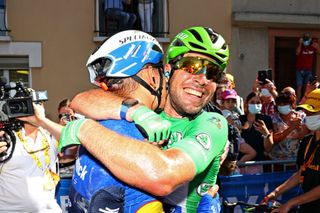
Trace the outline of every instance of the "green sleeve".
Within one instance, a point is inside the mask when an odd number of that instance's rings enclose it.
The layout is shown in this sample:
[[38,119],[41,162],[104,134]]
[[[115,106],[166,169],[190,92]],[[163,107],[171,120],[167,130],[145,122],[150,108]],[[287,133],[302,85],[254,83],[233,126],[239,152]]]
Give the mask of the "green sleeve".
[[227,141],[228,131],[228,127],[227,122],[225,118],[219,114],[215,113],[208,113],[206,112],[197,117],[196,119],[191,121],[187,128],[186,134],[183,139],[174,144],[173,144],[172,148],[176,148],[182,151],[191,157],[196,167],[196,174],[198,174],[205,170],[210,163],[217,157],[221,158],[220,157],[224,150],[225,145]]

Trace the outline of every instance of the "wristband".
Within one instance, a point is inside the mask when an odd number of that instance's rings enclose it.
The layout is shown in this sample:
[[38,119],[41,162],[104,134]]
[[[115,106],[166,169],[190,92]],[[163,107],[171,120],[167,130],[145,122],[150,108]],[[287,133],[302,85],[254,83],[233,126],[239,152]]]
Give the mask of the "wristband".
[[271,133],[266,134],[268,135],[262,135],[263,138],[266,139],[270,137],[271,135]]
[[134,99],[127,99],[123,101],[121,106],[120,113],[120,117],[122,120],[126,120],[126,114],[129,108],[138,104],[139,102],[138,100]]

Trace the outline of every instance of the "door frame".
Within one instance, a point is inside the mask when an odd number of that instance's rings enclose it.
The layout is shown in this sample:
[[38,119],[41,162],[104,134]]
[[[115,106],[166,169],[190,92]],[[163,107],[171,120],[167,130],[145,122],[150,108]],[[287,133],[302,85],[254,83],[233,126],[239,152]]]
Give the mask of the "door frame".
[[[319,45],[320,43],[320,30],[304,29],[282,29],[270,28],[268,32],[269,53],[269,61],[268,59],[269,66],[273,71],[273,76],[275,76],[275,37],[300,37],[306,32],[310,32],[312,36],[312,37],[316,37],[319,38]],[[317,76],[320,76],[320,53],[318,54],[317,55],[317,59],[316,70],[315,72]],[[297,40],[297,44],[298,46],[298,42]]]

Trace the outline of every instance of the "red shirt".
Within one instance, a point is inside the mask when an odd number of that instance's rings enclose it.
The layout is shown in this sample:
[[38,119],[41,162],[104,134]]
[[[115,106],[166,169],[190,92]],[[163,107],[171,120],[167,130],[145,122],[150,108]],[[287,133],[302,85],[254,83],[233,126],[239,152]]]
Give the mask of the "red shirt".
[[275,109],[276,105],[274,101],[270,101],[272,102],[264,103],[263,102],[262,107],[261,114],[262,114],[270,116],[275,113]]
[[296,64],[297,69],[310,70],[312,69],[313,61],[314,54],[316,53],[316,49],[310,45],[306,47],[303,45],[302,44],[301,50],[298,56],[297,57],[297,66]]

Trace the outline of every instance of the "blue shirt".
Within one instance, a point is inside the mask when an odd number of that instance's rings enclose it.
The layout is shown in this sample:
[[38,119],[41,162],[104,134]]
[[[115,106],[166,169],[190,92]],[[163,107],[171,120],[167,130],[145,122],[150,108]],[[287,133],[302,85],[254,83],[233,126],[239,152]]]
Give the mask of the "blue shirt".
[[107,10],[108,8],[112,8],[119,9],[123,10],[123,4],[122,0],[105,0],[105,4],[104,7],[105,5],[104,9]]
[[[146,193],[139,190],[131,187],[125,184],[111,174],[109,170],[95,158],[82,146],[81,146],[79,150],[79,156],[76,163],[72,180],[72,184],[75,190],[84,198],[85,198],[88,202],[97,191],[105,189],[109,187],[115,187],[123,188],[124,194],[124,212],[134,212],[145,204],[157,199],[151,196]],[[144,138],[134,124],[124,120],[106,120],[100,122],[100,124],[112,130],[117,132],[122,135],[127,136],[134,139],[143,140]]]

